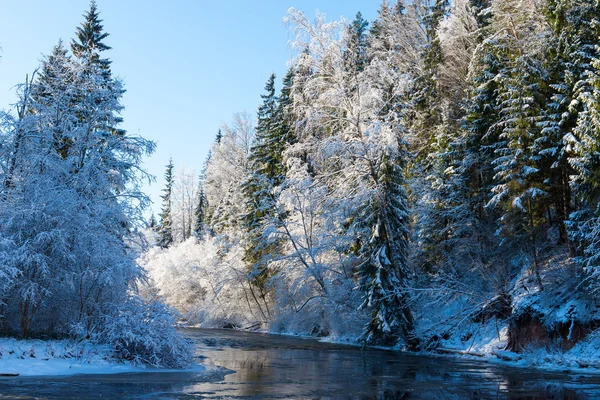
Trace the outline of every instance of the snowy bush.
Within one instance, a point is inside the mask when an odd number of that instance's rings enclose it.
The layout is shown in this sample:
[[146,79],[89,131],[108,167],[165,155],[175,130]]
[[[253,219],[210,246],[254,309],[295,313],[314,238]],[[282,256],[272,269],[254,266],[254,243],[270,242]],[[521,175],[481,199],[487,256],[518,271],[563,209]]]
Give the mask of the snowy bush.
[[183,368],[189,366],[192,362],[192,346],[176,331],[176,313],[167,306],[159,302],[145,302],[137,297],[132,297],[124,304],[115,306],[113,310],[114,315],[107,315],[98,331],[93,334],[92,338],[100,343],[108,343],[114,347],[114,354],[117,359],[131,361],[139,365],[145,364],[157,367],[172,368]]
[[266,322],[265,304],[261,305],[262,313],[257,303],[260,299],[254,297],[248,284],[246,271],[241,258],[242,249],[240,245],[231,243],[224,237],[211,237],[207,236],[199,240],[192,238],[166,249],[154,248],[142,256],[139,261],[146,270],[154,290],[164,301],[177,309],[188,322],[206,327],[223,327],[227,326],[246,327]]

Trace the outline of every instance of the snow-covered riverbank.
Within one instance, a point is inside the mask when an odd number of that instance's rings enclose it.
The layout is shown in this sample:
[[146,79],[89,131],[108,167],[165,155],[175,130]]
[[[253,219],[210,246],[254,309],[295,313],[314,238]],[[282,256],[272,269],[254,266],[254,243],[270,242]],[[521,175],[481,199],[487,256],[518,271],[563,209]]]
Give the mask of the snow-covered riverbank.
[[519,352],[506,351],[509,341],[508,322],[493,318],[483,323],[465,323],[455,334],[445,339],[440,337],[437,347],[429,351],[423,351],[426,355],[437,354],[453,357],[481,359],[492,363],[527,368],[533,368],[548,371],[554,371],[573,372],[589,374],[600,374],[600,333],[593,332],[569,349],[562,348],[559,341],[544,343],[533,342],[526,346]]
[[[0,338],[0,375],[37,376],[49,376],[83,374],[110,374],[129,373],[182,371],[169,369],[160,369],[137,364],[133,362],[119,362],[112,356],[110,347],[105,346],[76,342],[68,340],[19,340],[12,338]],[[196,365],[184,371],[200,372],[205,370],[204,366]]]
[[[465,323],[459,331],[460,334],[456,334],[446,339],[440,338],[438,346],[429,350],[424,350],[417,353],[411,353],[427,356],[438,356],[446,358],[475,359],[497,364],[523,368],[531,368],[546,371],[556,371],[600,375],[600,333],[594,332],[568,350],[563,350],[558,346],[543,346],[539,344],[532,344],[519,353],[505,350],[508,344],[508,327],[506,321],[491,319],[483,323]],[[362,343],[355,337],[329,336],[318,338],[310,335],[292,332],[275,332],[264,329],[255,332],[293,338],[317,340],[326,343],[358,347],[362,347]],[[402,347],[368,346],[368,348],[396,351],[403,351]]]

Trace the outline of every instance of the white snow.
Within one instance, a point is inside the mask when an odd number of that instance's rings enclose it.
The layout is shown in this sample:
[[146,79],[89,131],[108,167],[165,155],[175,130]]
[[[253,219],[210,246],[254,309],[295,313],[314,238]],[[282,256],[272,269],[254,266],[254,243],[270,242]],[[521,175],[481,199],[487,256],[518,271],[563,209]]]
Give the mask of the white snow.
[[[0,374],[19,374],[19,376],[50,376],[84,374],[108,374],[154,372],[179,372],[184,370],[161,369],[128,363],[117,362],[111,358],[110,349],[105,346],[78,343],[68,340],[19,340],[11,338],[0,338]],[[195,365],[184,371],[204,371],[206,367]]]

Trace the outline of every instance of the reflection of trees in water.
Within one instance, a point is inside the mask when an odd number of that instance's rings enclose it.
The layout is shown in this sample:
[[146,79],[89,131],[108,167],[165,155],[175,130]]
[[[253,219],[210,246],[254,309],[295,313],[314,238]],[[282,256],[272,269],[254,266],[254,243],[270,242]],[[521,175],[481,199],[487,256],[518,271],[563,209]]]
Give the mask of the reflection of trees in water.
[[222,371],[195,373],[151,373],[131,375],[57,377],[0,381],[2,396],[31,398],[176,398],[181,396],[207,398],[286,398],[427,399],[502,398],[555,399],[600,398],[600,377],[541,372],[536,370],[511,368],[460,358],[420,356],[389,351],[371,350],[362,351],[356,348],[325,344],[295,338],[229,331],[201,330],[183,330],[189,337],[199,342],[197,354],[206,357],[202,362],[208,365],[215,364],[238,372],[223,377]]
[[[205,361],[238,371],[218,386],[220,396],[275,396],[288,398],[341,397],[386,399],[393,398],[456,399],[477,397],[484,398],[526,397],[531,398],[578,398],[585,390],[584,384],[577,388],[577,383],[562,383],[570,377],[559,374],[546,374],[533,370],[509,368],[461,358],[432,357],[377,350],[362,351],[356,348],[332,345],[282,336],[271,336],[229,331],[199,331],[208,335],[202,342],[210,348],[200,353],[209,357]],[[594,387],[591,397],[599,397],[600,389]]]

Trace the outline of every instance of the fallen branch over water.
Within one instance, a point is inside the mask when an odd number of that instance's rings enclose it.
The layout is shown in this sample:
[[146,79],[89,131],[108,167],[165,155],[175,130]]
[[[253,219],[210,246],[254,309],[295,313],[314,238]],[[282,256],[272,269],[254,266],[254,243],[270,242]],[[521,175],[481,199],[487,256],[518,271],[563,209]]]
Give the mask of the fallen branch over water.
[[600,369],[600,362],[593,360],[577,360],[577,362],[580,368],[593,368]]
[[504,361],[515,362],[520,360],[523,358],[520,355],[512,352],[506,351],[493,351],[492,354],[493,355]]
[[437,348],[439,349],[436,349],[436,352],[444,354],[451,354],[468,355],[480,357],[485,357],[485,354],[481,353],[474,352],[456,349],[441,348]]

